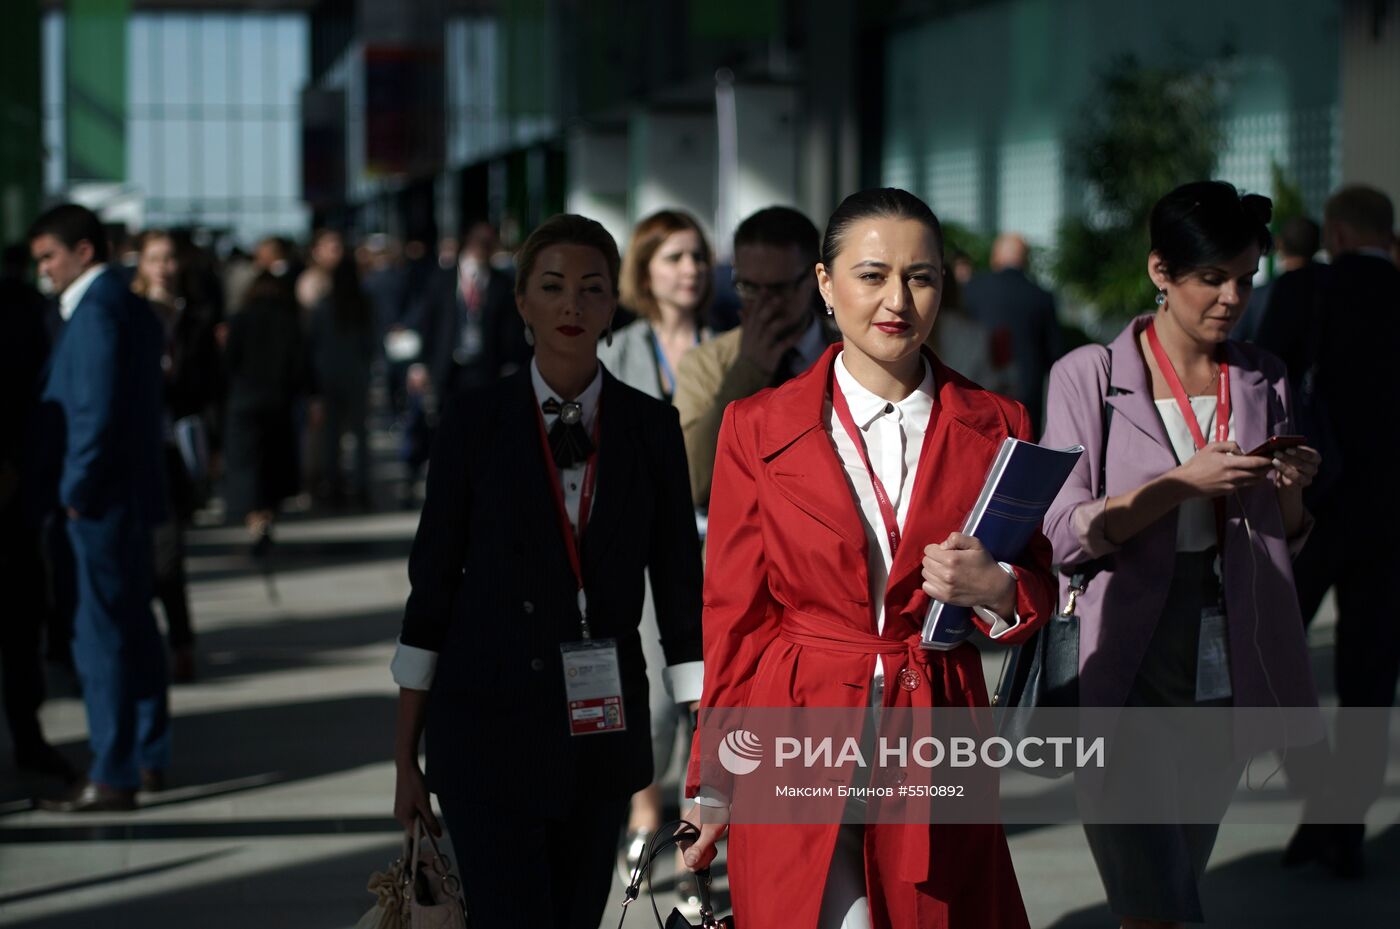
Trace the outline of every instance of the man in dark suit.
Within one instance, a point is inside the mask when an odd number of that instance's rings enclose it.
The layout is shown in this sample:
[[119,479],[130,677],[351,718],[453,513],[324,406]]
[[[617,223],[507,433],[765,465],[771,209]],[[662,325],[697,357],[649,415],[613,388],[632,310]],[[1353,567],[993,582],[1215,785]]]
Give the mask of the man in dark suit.
[[[1275,286],[1290,275],[1310,275],[1317,266],[1313,260],[1321,246],[1321,229],[1313,220],[1299,216],[1291,219],[1282,226],[1276,239],[1276,254],[1280,271],[1278,277],[1254,288],[1244,314],[1232,332],[1232,337],[1242,341],[1256,341]],[[1285,286],[1286,290],[1299,284],[1295,282]]]
[[[1015,376],[1014,398],[1027,406],[1037,435],[1043,420],[1044,384],[1050,368],[1061,353],[1061,340],[1054,297],[1027,276],[1029,249],[1023,237],[1015,233],[1004,233],[995,240],[990,259],[991,272],[977,276],[966,287],[964,297],[967,311],[997,337],[1004,333],[1010,340]],[[956,367],[956,359],[948,359]]]
[[[1386,416],[1400,404],[1400,383],[1377,347],[1400,345],[1400,274],[1389,253],[1394,217],[1392,202],[1379,190],[1358,185],[1342,188],[1326,202],[1322,235],[1332,263],[1278,279],[1259,332],[1258,343],[1284,359],[1300,403],[1300,414],[1312,413],[1312,441],[1324,452],[1323,473],[1309,504],[1317,523],[1293,567],[1303,616],[1310,622],[1327,591],[1335,585],[1338,610],[1335,656],[1336,688],[1343,707],[1392,707],[1400,674],[1400,614],[1389,586],[1400,549],[1394,530],[1400,519],[1400,504],[1392,489],[1393,463],[1400,454],[1400,443]],[[1386,758],[1386,716],[1375,713],[1344,716],[1336,734],[1333,770],[1332,788],[1332,821],[1352,823],[1323,833],[1301,829],[1285,857],[1285,864],[1323,857],[1341,877],[1356,877],[1362,872],[1363,814],[1380,791]]]
[[490,260],[497,244],[496,232],[488,222],[476,222],[466,232],[456,265],[438,270],[415,313],[413,326],[422,338],[422,358],[440,404],[460,390],[485,386],[526,364],[530,356],[523,325],[515,308],[513,276],[493,267]]
[[43,435],[57,469],[57,505],[64,511],[77,569],[77,606],[74,621],[73,658],[81,680],[93,759],[87,780],[69,797],[40,805],[61,812],[134,809],[138,787],[158,788],[170,761],[167,673],[161,637],[150,605],[154,590],[152,529],[165,518],[161,359],[163,340],[160,322],[144,299],[132,294],[120,276],[106,269],[107,245],[100,222],[91,211],[76,205],[61,205],[40,216],[30,229],[29,242],[40,273],[52,282],[65,323],[55,346],[42,399]]

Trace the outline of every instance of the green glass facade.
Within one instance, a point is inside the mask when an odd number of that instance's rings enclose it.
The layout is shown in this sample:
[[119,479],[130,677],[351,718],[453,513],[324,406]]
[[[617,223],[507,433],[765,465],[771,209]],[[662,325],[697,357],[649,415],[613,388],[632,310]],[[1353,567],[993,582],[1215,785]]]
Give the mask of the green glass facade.
[[67,163],[65,172],[70,181],[95,181],[122,182],[126,176],[127,82],[127,24],[131,0],[69,0],[67,5],[64,98]]
[[906,187],[928,199],[939,215],[987,233],[1013,228],[1048,246],[1061,216],[1089,209],[1081,176],[1068,153],[1086,107],[1092,106],[1099,76],[1118,58],[1129,54],[1145,66],[1188,70],[1210,69],[1221,78],[1225,143],[1217,164],[1216,175],[1253,191],[1270,193],[1272,161],[1302,190],[1308,207],[1315,211],[1339,178],[1339,15],[1336,3],[1292,3],[1246,0],[1224,4],[1208,0],[1101,2],[1097,0],[1011,0],[890,29],[885,44],[885,114],[880,171],[882,182]]

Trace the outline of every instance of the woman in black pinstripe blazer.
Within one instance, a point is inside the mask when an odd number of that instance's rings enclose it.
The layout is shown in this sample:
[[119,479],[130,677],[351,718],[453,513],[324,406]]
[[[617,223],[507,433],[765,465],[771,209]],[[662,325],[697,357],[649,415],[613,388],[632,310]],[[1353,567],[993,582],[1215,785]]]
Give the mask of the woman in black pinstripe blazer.
[[[518,253],[517,305],[536,347],[530,368],[449,402],[431,458],[426,502],[408,566],[412,585],[393,668],[400,689],[395,815],[407,830],[417,817],[438,831],[427,791],[436,792],[461,868],[472,927],[594,927],[606,903],[618,833],[630,795],[652,779],[645,665],[637,629],[643,602],[643,571],[651,576],[667,668],[678,703],[699,699],[701,566],[682,438],[674,409],[617,381],[596,361],[597,343],[616,309],[618,254],[610,235],[593,220],[562,214],[543,223]],[[566,694],[563,647],[583,640],[614,643],[622,694],[621,729],[579,735]],[[418,765],[418,743],[426,729],[427,783]]]

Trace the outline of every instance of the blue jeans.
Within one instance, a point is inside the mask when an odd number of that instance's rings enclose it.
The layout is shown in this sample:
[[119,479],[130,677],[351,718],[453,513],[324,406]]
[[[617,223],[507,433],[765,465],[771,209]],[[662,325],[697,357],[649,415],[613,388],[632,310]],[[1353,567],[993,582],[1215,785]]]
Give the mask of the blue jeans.
[[76,561],[77,601],[74,621],[73,658],[81,681],[93,756],[89,779],[112,787],[129,789],[139,787],[141,770],[163,770],[170,765],[171,747],[167,691],[168,675],[162,639],[150,604],[154,591],[153,544],[150,527],[124,507],[114,507],[94,518],[69,519],[67,529]]

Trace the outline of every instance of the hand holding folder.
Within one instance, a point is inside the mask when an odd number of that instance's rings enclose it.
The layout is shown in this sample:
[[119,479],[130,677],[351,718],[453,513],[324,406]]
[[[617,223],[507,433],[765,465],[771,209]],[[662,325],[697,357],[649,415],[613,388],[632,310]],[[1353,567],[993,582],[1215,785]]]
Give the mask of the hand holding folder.
[[[964,523],[962,533],[978,539],[995,561],[1010,562],[1019,558],[1084,450],[1081,445],[1059,450],[1047,448],[1012,438],[1006,438],[990,468],[979,497]],[[972,632],[971,608],[950,605],[934,599],[925,618],[921,643],[926,649],[947,650],[961,643]]]

